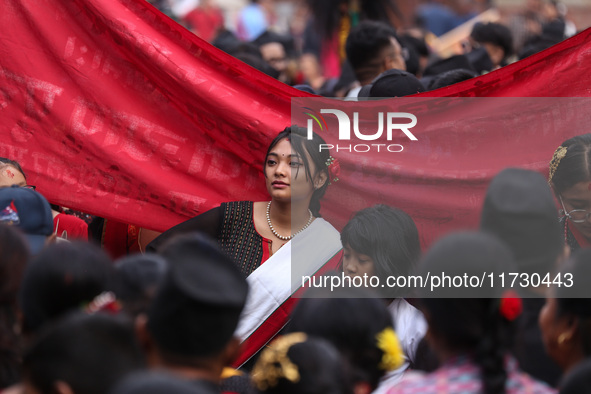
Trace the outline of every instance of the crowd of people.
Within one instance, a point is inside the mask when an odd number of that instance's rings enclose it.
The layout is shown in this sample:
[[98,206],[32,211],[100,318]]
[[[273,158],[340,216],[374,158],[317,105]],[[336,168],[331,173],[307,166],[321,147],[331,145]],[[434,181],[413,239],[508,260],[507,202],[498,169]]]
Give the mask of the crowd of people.
[[[309,92],[329,97],[398,97],[451,85],[496,69],[541,51],[575,34],[578,29],[568,17],[568,10],[564,4],[555,1],[527,0],[520,11],[474,24],[470,21],[492,7],[489,1],[421,1],[415,6],[412,21],[405,19],[396,1],[384,0],[351,2],[342,0],[308,1],[294,1],[252,0],[235,16],[212,0],[198,2],[192,6],[185,6],[182,12],[171,12],[174,0],[163,0],[153,3],[200,37],[255,68],[283,82]],[[360,88],[369,85],[388,69],[407,71],[406,77],[417,77],[408,88],[397,88],[396,78],[391,78],[389,89],[359,92]],[[451,30],[463,26],[469,29],[454,38],[452,50],[437,48],[436,41]],[[282,13],[289,13],[288,23],[283,23]]]
[[[229,201],[139,243],[139,248],[128,248],[129,227],[125,224],[124,253],[115,254],[104,244],[108,221],[51,204],[27,182],[26,169],[12,158],[0,158],[0,393],[50,394],[209,393],[328,393],[332,394],[407,393],[591,393],[591,298],[586,284],[591,265],[591,133],[566,139],[548,159],[547,177],[527,169],[507,168],[493,177],[483,202],[478,230],[449,233],[422,251],[419,230],[410,215],[397,207],[380,204],[354,212],[340,232],[321,216],[322,198],[339,175],[322,137],[294,124],[279,131],[267,149],[262,170],[269,197],[264,201]],[[429,47],[429,35],[440,35],[472,18],[474,11],[453,12],[438,2],[418,8],[416,28],[402,30],[393,28],[399,10],[389,1],[309,1],[309,18],[297,34],[279,34],[272,29],[273,1],[257,0],[243,10],[235,32],[224,28],[224,16],[214,1],[202,0],[198,7],[185,13],[183,23],[204,39],[250,65],[301,90],[326,96],[362,99],[405,96],[447,86],[491,71],[559,42],[573,32],[558,3],[531,2],[529,10],[505,23],[474,24],[461,52],[444,58]],[[480,276],[485,273],[495,279],[512,273],[529,279],[514,286],[417,288],[410,292],[397,287],[341,286],[333,288],[296,285],[301,278],[372,277],[385,284],[391,277],[426,276]],[[515,19],[532,21],[516,43]]]
[[[479,231],[449,233],[421,253],[419,233],[412,218],[402,210],[385,205],[372,206],[355,213],[340,234],[320,216],[322,197],[332,179],[331,160],[317,153],[323,138],[306,139],[306,130],[293,125],[280,132],[269,147],[264,166],[269,202],[227,202],[163,233],[149,245],[147,254],[135,254],[115,260],[93,242],[66,239],[55,235],[50,203],[29,184],[17,162],[5,159],[1,171],[9,176],[0,189],[0,237],[2,284],[0,383],[7,393],[94,393],[168,390],[183,392],[273,393],[278,392],[342,393],[507,392],[583,392],[589,371],[591,300],[587,291],[591,206],[591,134],[586,134],[564,141],[550,160],[547,179],[536,171],[507,168],[491,181],[483,204]],[[389,278],[417,274],[462,276],[486,274],[496,277],[508,272],[550,278],[517,286],[418,288],[411,295],[398,288],[373,289],[347,286],[308,289],[297,303],[288,277],[297,242],[308,263],[298,268],[306,275]]]

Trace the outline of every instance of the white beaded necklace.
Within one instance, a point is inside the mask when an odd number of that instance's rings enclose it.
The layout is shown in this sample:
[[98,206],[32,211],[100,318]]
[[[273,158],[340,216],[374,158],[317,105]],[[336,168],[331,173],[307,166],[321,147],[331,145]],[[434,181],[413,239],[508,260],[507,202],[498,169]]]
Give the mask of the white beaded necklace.
[[282,236],[276,232],[271,222],[270,216],[270,212],[271,202],[270,200],[267,206],[266,216],[269,227],[272,233],[278,238],[282,240],[290,240],[298,234],[307,228],[312,222],[314,217],[311,211],[308,208],[309,215],[309,219],[306,225],[303,226],[300,230],[293,234],[289,236]]

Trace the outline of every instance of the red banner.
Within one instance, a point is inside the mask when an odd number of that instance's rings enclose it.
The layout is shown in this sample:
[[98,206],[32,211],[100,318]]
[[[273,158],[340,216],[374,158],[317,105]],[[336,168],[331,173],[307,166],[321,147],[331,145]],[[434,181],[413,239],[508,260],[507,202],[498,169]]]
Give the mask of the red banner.
[[[276,133],[290,124],[290,99],[294,96],[309,96],[265,76],[201,40],[150,6],[145,0],[2,0],[0,43],[0,155],[20,162],[32,183],[52,202],[109,218],[161,231],[225,201],[246,199],[263,200],[267,198],[261,171],[265,148]],[[586,130],[569,130],[543,136],[512,129],[511,133],[475,133],[472,145],[468,134],[462,144],[454,144],[454,137],[449,135],[445,156],[438,156],[440,169],[458,166],[463,174],[452,183],[444,170],[429,173],[430,186],[421,200],[398,197],[406,191],[416,193],[417,180],[412,175],[392,184],[393,193],[379,193],[379,201],[417,212],[419,204],[429,202],[429,212],[448,210],[444,196],[452,187],[459,194],[475,181],[480,187],[465,210],[451,218],[450,228],[473,226],[477,221],[481,193],[494,171],[478,174],[471,166],[476,162],[495,170],[511,164],[542,170],[563,137]],[[544,52],[484,76],[421,96],[425,97],[482,96],[513,97],[588,97],[591,92],[591,75],[586,71],[591,63],[590,29]],[[423,173],[431,171],[430,159],[441,150],[435,145],[401,157],[391,174],[421,174],[421,163],[426,164]],[[352,201],[348,211],[329,209],[341,191],[352,186],[343,176],[324,199],[326,218],[338,226],[347,220],[352,211],[378,199]],[[439,216],[426,214],[415,217],[427,243],[442,231]],[[487,143],[513,137],[518,142],[505,144],[503,154],[485,156],[490,163],[482,163],[482,151]],[[354,168],[356,163],[344,161],[343,168]],[[483,149],[465,149],[478,143]],[[453,116],[462,118],[461,107]]]

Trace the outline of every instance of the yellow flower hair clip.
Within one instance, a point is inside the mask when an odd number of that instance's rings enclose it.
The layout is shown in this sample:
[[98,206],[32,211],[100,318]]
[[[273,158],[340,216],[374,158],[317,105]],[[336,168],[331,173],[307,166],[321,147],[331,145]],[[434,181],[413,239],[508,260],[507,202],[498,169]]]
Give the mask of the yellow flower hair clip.
[[398,368],[404,363],[404,355],[398,338],[395,332],[391,327],[387,327],[376,335],[377,343],[377,347],[383,352],[383,356],[378,368],[386,371],[390,371]]

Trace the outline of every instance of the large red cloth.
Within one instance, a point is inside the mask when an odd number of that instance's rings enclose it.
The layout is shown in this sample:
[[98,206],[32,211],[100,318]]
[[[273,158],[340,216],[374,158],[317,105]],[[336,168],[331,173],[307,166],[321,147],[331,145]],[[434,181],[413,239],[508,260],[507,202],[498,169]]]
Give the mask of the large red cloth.
[[[0,155],[20,161],[30,180],[52,202],[115,220],[161,231],[228,200],[263,200],[267,198],[261,169],[266,147],[275,134],[290,124],[290,97],[307,95],[264,75],[202,41],[142,0],[2,0],[0,39]],[[376,201],[398,206],[410,213],[417,222],[425,244],[449,229],[471,227],[477,223],[480,204],[487,183],[495,172],[507,165],[522,166],[542,171],[557,146],[564,138],[587,130],[529,131],[518,130],[463,134],[464,142],[458,144],[451,129],[442,129],[438,136],[417,136],[430,143],[399,157],[391,167],[382,168],[392,187],[384,189],[384,179],[355,178],[356,160],[342,159],[342,180],[331,187],[323,203],[325,218],[339,229],[352,212]],[[426,94],[421,97],[487,96],[508,97],[589,97],[591,86],[591,29],[586,31],[546,51],[482,77]],[[350,198],[345,204],[338,199],[342,192],[363,188],[363,198]],[[485,154],[489,148],[502,148],[502,154]],[[460,120],[464,113],[460,110],[452,116]],[[499,118],[491,117],[483,121],[495,123]]]

